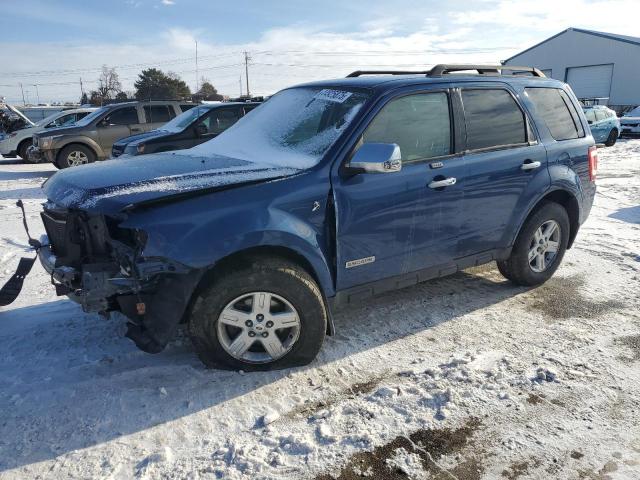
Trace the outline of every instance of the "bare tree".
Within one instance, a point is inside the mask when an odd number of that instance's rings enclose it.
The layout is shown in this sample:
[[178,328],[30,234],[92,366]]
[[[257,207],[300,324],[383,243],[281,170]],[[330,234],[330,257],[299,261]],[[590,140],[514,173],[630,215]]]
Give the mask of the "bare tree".
[[114,66],[110,68],[103,64],[102,71],[97,82],[99,83],[97,90],[98,93],[102,99],[113,99],[123,89]]

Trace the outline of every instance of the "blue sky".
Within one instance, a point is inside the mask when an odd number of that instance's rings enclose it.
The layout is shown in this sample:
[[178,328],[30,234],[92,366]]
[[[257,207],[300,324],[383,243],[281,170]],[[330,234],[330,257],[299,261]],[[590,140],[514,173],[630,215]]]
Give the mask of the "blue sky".
[[496,62],[570,26],[636,35],[637,0],[468,0],[464,1],[402,0],[389,1],[341,0],[308,1],[204,0],[0,0],[2,31],[0,43],[0,95],[12,102],[21,102],[20,82],[31,100],[35,100],[36,84],[41,101],[74,100],[80,96],[79,77],[87,88],[95,87],[101,65],[116,66],[125,90],[130,90],[142,66],[154,66],[177,73],[194,89],[196,81],[195,62],[195,40],[199,48],[198,76],[211,80],[223,94],[238,95],[240,88],[240,77],[243,73],[242,53],[245,49],[251,54],[250,77],[251,93],[268,94],[294,83],[344,75],[355,68],[370,67],[424,68],[439,62]]

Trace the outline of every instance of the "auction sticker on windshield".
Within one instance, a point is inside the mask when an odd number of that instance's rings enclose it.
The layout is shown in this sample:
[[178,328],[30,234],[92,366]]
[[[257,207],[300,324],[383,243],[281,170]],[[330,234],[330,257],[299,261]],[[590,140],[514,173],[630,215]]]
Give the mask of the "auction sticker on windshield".
[[314,98],[316,99],[335,102],[342,103],[346,101],[353,93],[345,91],[328,89],[323,89],[316,94]]

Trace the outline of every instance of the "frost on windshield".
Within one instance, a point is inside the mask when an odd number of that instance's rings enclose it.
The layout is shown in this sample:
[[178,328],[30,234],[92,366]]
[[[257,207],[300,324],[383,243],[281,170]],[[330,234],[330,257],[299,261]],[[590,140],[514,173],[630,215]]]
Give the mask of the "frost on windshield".
[[280,92],[215,139],[183,152],[187,155],[205,156],[215,154],[254,162],[301,169],[311,167],[317,164],[326,152],[353,120],[367,98],[366,94],[340,89],[294,88]]

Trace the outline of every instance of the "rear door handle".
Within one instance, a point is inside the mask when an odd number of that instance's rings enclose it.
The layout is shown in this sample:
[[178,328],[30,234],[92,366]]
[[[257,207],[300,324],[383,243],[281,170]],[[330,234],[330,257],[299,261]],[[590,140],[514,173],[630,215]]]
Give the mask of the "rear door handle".
[[453,177],[451,177],[441,180],[435,180],[429,183],[427,187],[434,189],[455,185],[457,181],[457,179]]
[[541,166],[541,162],[539,161],[533,161],[527,160],[523,164],[522,163],[521,170],[525,171],[532,170],[539,168]]

